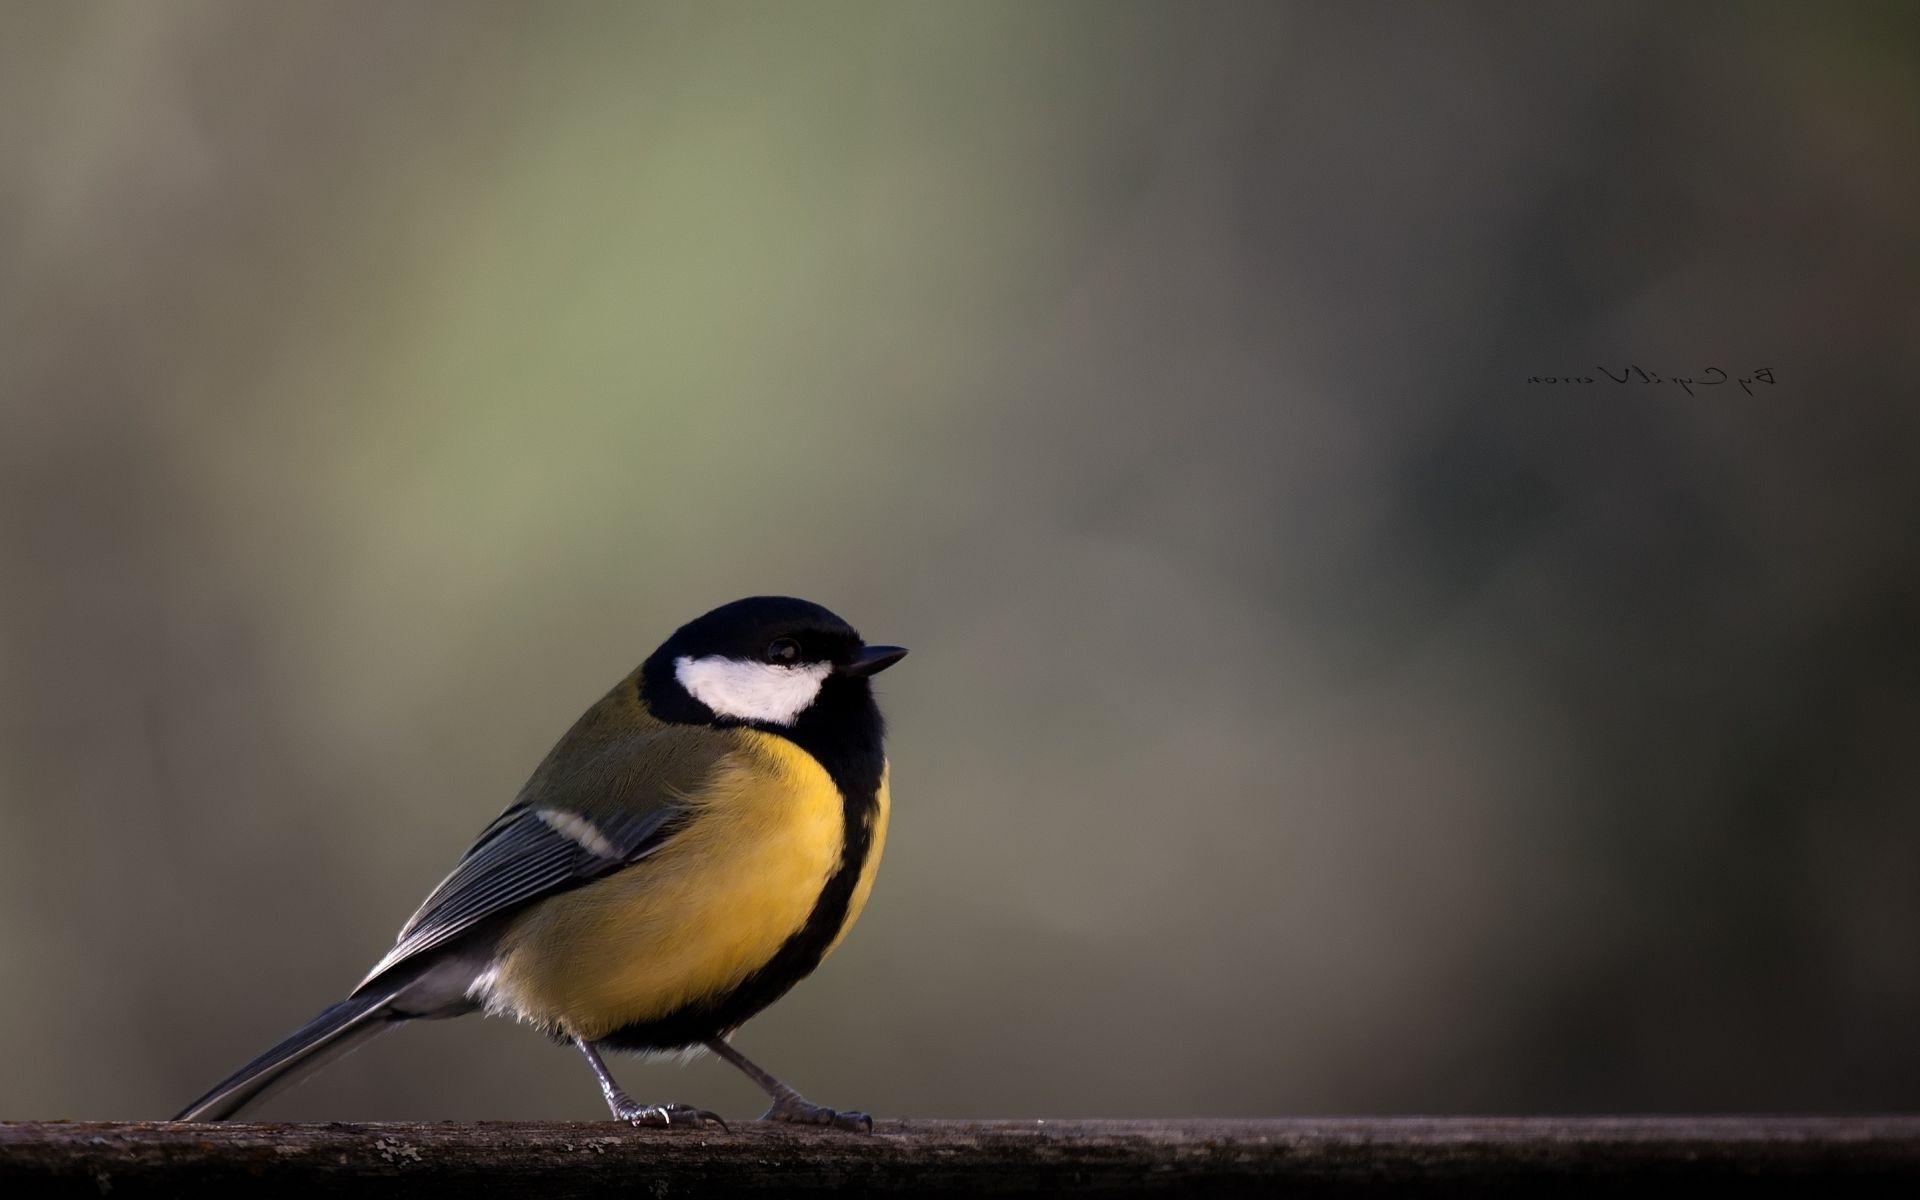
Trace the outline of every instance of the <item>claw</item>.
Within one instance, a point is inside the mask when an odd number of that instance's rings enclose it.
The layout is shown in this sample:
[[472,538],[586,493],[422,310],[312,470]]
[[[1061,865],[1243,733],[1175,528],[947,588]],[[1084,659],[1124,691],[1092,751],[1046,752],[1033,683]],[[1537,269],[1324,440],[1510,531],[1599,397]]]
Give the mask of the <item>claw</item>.
[[707,1125],[716,1125],[730,1131],[724,1120],[714,1113],[683,1104],[673,1103],[662,1105],[623,1105],[617,1110],[616,1117],[638,1128],[697,1128]]
[[852,1132],[872,1133],[873,1119],[867,1113],[851,1110],[837,1110],[796,1098],[779,1100],[762,1116],[761,1120],[836,1128]]

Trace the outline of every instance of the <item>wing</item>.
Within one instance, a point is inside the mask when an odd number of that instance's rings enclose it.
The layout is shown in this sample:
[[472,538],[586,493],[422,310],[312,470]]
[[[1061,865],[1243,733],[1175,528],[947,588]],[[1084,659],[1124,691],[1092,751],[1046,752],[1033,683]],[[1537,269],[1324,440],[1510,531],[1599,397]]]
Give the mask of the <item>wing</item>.
[[394,947],[369,973],[356,993],[394,967],[456,939],[481,924],[549,895],[578,887],[641,860],[669,840],[689,815],[684,800],[734,746],[721,731],[689,726],[657,727],[624,737],[580,737],[578,725],[539,768],[513,804],[491,823],[402,929]]

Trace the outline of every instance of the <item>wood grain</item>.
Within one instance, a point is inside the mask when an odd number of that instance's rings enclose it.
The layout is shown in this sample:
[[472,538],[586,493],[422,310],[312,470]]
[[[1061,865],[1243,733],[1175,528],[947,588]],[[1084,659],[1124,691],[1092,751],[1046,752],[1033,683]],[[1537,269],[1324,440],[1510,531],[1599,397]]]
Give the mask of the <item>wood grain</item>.
[[1088,1195],[1625,1194],[1658,1183],[1690,1189],[1738,1184],[1740,1194],[1920,1195],[1920,1116],[1839,1117],[1386,1118],[1122,1121],[882,1122],[873,1136],[745,1124],[728,1131],[638,1131],[615,1124],[172,1124],[0,1123],[0,1195],[188,1196],[234,1186],[262,1195],[293,1196],[348,1189],[352,1195],[620,1197],[624,1198],[831,1191],[852,1196],[942,1196],[1069,1192]]

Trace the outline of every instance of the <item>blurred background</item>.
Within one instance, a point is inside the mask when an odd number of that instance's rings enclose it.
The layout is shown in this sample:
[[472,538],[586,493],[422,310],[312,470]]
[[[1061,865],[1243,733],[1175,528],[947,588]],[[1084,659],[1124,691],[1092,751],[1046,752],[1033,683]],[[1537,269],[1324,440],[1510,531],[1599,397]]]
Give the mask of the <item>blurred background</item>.
[[[5,2],[0,22],[0,1118],[162,1117],[347,990],[570,721],[685,618],[746,593],[798,593],[915,652],[880,688],[894,728],[895,823],[872,907],[835,959],[737,1040],[815,1099],[891,1117],[1912,1109],[1920,1096],[1920,405],[1920,19],[1911,5],[846,4]],[[261,1109],[266,1118],[604,1118],[579,1056],[505,1021],[410,1025]],[[728,1067],[615,1062],[634,1094],[752,1115],[764,1102]],[[1651,383],[1715,369],[1773,385]]]

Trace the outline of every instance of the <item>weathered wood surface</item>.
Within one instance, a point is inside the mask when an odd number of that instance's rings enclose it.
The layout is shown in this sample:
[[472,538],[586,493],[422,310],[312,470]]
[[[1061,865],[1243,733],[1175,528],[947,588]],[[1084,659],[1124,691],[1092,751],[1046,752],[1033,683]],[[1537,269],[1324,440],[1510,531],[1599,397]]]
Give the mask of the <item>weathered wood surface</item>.
[[1137,1121],[881,1122],[873,1136],[743,1124],[728,1131],[641,1131],[614,1124],[172,1124],[0,1123],[0,1195],[204,1196],[229,1186],[276,1197],[342,1190],[357,1196],[613,1196],[639,1198],[830,1190],[847,1195],[972,1195],[1071,1191],[1091,1195],[1192,1194],[1214,1195],[1495,1194],[1591,1195],[1637,1193],[1656,1182],[1685,1188],[1737,1184],[1741,1194],[1920,1196],[1920,1117],[1385,1118]]

